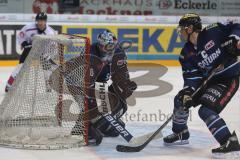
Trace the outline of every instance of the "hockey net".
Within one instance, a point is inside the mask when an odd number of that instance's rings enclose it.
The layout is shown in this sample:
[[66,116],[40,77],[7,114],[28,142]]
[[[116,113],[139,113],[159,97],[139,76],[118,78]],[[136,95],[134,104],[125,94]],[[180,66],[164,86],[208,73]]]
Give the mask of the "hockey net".
[[[16,79],[11,90],[6,94],[0,106],[0,145],[8,147],[34,149],[59,149],[77,147],[82,146],[87,144],[87,130],[88,126],[87,117],[87,102],[86,97],[87,93],[86,86],[89,78],[88,69],[90,43],[88,38],[68,35],[59,34],[54,36],[39,35],[34,37],[33,46]],[[80,121],[79,135],[71,135],[71,131],[77,120]],[[74,84],[78,87],[77,94],[74,88]],[[73,63],[70,62],[75,59]]]

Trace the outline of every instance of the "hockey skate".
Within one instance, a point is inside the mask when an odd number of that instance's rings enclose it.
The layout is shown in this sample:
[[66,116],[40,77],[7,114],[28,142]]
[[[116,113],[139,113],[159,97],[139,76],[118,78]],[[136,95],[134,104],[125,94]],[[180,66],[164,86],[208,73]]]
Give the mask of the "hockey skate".
[[[89,122],[88,131],[88,145],[99,145],[102,141],[102,137],[103,139],[102,133],[90,123]],[[83,135],[83,130],[81,129],[83,124],[78,121],[77,121],[71,132],[71,135],[74,136],[78,136]]]
[[231,136],[226,143],[218,148],[214,149],[212,149],[213,158],[222,159],[226,159],[230,158],[233,159],[235,158],[240,159],[240,145],[238,141],[237,135],[236,135],[235,131],[234,131]]
[[168,146],[175,145],[180,145],[189,144],[189,141],[188,140],[190,135],[188,129],[183,130],[182,132],[178,133],[173,133],[167,136],[163,139],[164,143],[164,145]]

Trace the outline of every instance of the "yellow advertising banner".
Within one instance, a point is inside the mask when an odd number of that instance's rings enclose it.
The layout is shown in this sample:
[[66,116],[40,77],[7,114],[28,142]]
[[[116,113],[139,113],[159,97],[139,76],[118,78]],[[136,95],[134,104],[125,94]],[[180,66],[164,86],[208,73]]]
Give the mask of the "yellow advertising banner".
[[145,60],[177,60],[182,47],[183,47],[184,43],[177,34],[176,30],[176,26],[168,26],[154,25],[150,26],[140,25],[100,25],[93,25],[87,24],[89,25],[70,25],[62,27],[62,32],[69,34],[77,34],[82,36],[86,36],[90,38],[92,42],[96,42],[97,36],[98,34],[106,29],[111,30],[118,38],[119,42],[124,41],[132,41],[132,47],[128,51],[128,56],[130,60],[140,60],[138,59]]

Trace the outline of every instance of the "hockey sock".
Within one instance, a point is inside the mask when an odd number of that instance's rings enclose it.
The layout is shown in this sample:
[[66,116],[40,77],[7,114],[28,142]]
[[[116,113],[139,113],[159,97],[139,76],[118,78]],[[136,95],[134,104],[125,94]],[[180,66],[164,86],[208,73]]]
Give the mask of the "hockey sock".
[[222,145],[226,143],[229,137],[231,137],[231,134],[225,122],[218,114],[211,110],[206,107],[202,106],[199,110],[199,112],[198,112],[200,117],[206,124],[208,128],[217,141]]
[[23,64],[21,63],[22,64],[18,64],[15,68],[8,80],[6,85],[5,92],[8,92],[11,87],[12,87],[13,83],[16,78],[16,77],[20,71],[22,67]]
[[187,122],[189,115],[189,111],[184,111],[186,110],[181,109],[181,105],[177,97],[175,97],[174,102],[174,107],[175,105],[174,109],[173,114],[174,112],[173,120],[172,131],[175,133],[179,133],[188,128],[187,126]]

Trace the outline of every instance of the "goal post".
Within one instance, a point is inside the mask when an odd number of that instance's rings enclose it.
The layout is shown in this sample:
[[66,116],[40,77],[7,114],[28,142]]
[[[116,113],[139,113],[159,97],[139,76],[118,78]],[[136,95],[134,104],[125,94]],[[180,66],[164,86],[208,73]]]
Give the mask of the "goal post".
[[[21,70],[17,76],[11,89],[5,96],[0,106],[0,145],[15,148],[40,149],[59,149],[77,147],[88,144],[88,104],[87,102],[89,74],[89,62],[90,42],[87,37],[60,34],[55,36],[41,35],[35,35],[33,42],[33,46]],[[71,136],[71,131],[80,115],[83,117],[79,129],[80,135]],[[77,93],[78,100],[75,95],[72,95],[73,92],[69,86],[69,79],[80,88],[81,93]],[[77,59],[76,63],[71,63],[73,59]]]

